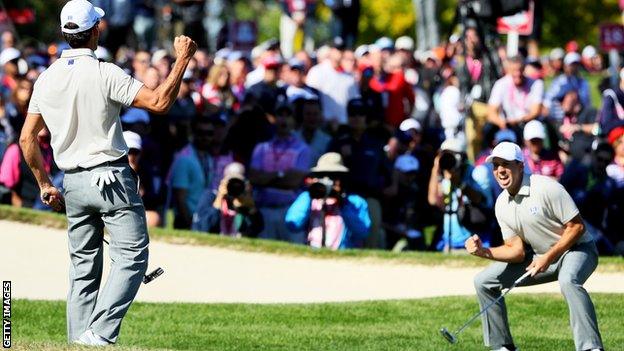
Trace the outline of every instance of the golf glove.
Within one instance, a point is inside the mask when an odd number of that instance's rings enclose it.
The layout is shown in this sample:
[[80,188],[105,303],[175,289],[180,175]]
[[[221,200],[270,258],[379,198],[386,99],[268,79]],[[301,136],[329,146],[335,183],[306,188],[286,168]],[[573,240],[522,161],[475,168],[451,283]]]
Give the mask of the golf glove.
[[91,186],[97,186],[100,191],[104,190],[105,185],[109,185],[115,182],[116,178],[112,171],[108,170],[108,171],[95,172],[92,176],[91,179],[91,183],[90,181]]

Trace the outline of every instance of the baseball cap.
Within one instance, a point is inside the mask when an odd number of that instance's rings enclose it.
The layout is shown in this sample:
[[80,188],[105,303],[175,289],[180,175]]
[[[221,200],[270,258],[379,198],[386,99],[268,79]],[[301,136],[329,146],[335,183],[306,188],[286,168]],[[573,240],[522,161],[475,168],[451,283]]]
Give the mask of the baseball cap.
[[502,142],[496,146],[493,150],[491,154],[486,158],[486,162],[492,162],[493,159],[497,157],[509,161],[517,161],[524,162],[522,152],[520,148],[517,144],[510,142]]
[[509,129],[502,129],[504,130],[500,130],[495,134],[494,141],[494,145],[497,145],[502,142],[506,141],[515,143],[517,140],[516,134],[511,130]]
[[412,118],[408,118],[401,122],[401,123],[399,127],[400,130],[406,132],[412,129],[414,129],[417,131],[422,131],[422,127],[420,123],[416,119]]
[[580,63],[581,59],[581,56],[576,52],[570,52],[566,54],[564,58],[564,64],[566,65],[570,65],[576,63]]
[[419,170],[419,161],[414,156],[405,154],[398,157],[395,163],[394,167],[399,171],[404,173],[411,172]]
[[128,148],[130,149],[134,149],[141,150],[142,148],[142,140],[140,135],[134,132],[130,131],[124,131],[123,133],[123,137],[125,141]]
[[412,51],[414,48],[414,41],[411,37],[407,36],[402,36],[396,39],[394,47],[398,50],[403,50]]
[[360,58],[364,57],[365,55],[369,54],[369,50],[370,50],[368,45],[365,44],[363,45],[358,46],[354,52],[355,57],[359,59]]
[[584,59],[590,59],[596,56],[597,55],[597,51],[595,47],[591,45],[588,45],[583,48],[581,55]]
[[394,48],[394,44],[392,40],[390,38],[386,37],[381,37],[375,41],[374,45],[380,49],[381,50],[393,50]]
[[544,126],[540,121],[536,120],[530,120],[525,126],[523,132],[523,138],[526,140],[538,139],[542,139],[542,140],[546,138],[546,132]]
[[305,65],[303,61],[297,58],[294,58],[294,57],[289,60],[288,61],[288,66],[293,70],[305,71]]
[[608,135],[608,143],[612,145],[621,138],[624,134],[624,126],[618,126],[610,131]]
[[551,60],[556,60],[563,59],[565,56],[565,52],[563,48],[557,47],[555,48],[554,48],[550,51],[549,58]]
[[278,69],[281,63],[281,58],[275,55],[270,55],[261,60],[262,67],[263,65],[265,69]]
[[245,180],[245,166],[242,164],[238,162],[232,162],[225,167],[223,172],[224,178],[225,179],[232,179],[232,178],[236,179]]
[[0,65],[3,65],[7,63],[20,57],[21,55],[20,51],[12,47],[8,47],[3,50],[0,54]]
[[457,153],[461,153],[465,152],[466,145],[465,144],[462,140],[455,138],[451,138],[453,139],[447,139],[441,144],[440,149],[442,151],[449,151]]
[[[98,7],[94,7],[88,0],[71,0],[66,3],[61,11],[60,18],[62,32],[70,34],[73,34],[85,31],[91,29],[105,14],[104,10]],[[69,22],[77,24],[79,28],[73,29],[68,29],[63,27]]]

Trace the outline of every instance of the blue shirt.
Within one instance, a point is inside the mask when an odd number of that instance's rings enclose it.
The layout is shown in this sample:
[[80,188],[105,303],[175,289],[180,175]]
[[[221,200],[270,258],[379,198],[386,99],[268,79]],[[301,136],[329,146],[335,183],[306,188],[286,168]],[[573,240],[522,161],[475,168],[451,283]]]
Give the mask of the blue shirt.
[[201,195],[206,187],[210,184],[209,179],[211,174],[212,164],[212,158],[208,155],[201,161],[192,145],[189,144],[178,153],[171,167],[169,179],[170,186],[174,189],[183,189],[187,191],[186,204],[190,212],[194,214]]
[[545,105],[550,109],[550,113],[552,117],[559,119],[563,118],[563,111],[560,106],[560,103],[565,95],[570,91],[574,90],[578,93],[581,104],[585,107],[591,106],[590,93],[590,89],[587,80],[579,76],[569,76],[565,74],[561,74],[554,79],[551,84],[545,95]]

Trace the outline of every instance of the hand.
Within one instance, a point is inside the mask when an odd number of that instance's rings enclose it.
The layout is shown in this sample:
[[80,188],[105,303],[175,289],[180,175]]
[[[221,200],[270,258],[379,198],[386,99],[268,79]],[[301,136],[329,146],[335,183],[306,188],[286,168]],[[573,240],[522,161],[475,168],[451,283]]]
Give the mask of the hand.
[[479,237],[479,236],[475,234],[467,239],[465,242],[465,247],[469,254],[480,256],[479,254],[483,249],[482,242]]
[[541,273],[545,271],[549,266],[551,264],[551,260],[546,256],[548,255],[543,255],[533,260],[526,269],[526,271],[531,271],[531,275],[532,277],[536,275],[537,273]]
[[64,199],[62,195],[58,189],[50,185],[42,187],[40,193],[40,197],[42,201],[45,205],[50,206],[53,210],[58,212],[62,211],[65,206]]
[[197,44],[190,38],[186,36],[182,35],[174,38],[174,49],[176,57],[177,58],[190,59],[194,54],[197,49]]
[[109,171],[102,171],[93,173],[90,184],[92,186],[97,186],[100,191],[103,191],[105,185],[109,185],[115,182],[116,178],[112,171],[108,170]]

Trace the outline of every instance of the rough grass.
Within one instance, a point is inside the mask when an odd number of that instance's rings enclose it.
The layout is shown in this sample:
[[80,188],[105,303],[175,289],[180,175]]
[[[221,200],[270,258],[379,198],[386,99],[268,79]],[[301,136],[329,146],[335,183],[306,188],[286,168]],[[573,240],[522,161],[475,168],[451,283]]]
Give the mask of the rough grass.
[[[362,260],[395,264],[413,264],[435,266],[460,267],[478,267],[485,266],[489,263],[485,260],[461,253],[449,255],[437,252],[395,252],[379,250],[348,250],[336,251],[312,249],[306,246],[270,240],[261,240],[244,238],[234,239],[227,237],[183,230],[152,228],[150,232],[150,239],[177,244],[200,245],[250,252],[256,252],[301,257],[307,257],[323,259],[339,259]],[[65,217],[59,214],[0,205],[0,220],[6,220],[44,226],[59,229],[66,229],[67,225]],[[624,272],[624,257],[601,257],[597,272]]]
[[[174,304],[134,303],[125,319],[116,350],[157,350],[166,349],[191,350],[483,350],[480,325],[478,321],[461,333],[458,345],[449,345],[437,332],[443,326],[453,331],[479,310],[474,297],[445,297],[417,300],[314,304],[273,305],[239,304]],[[532,295],[509,295],[507,299],[512,330],[517,344],[524,350],[574,350],[565,301],[558,295],[546,294]],[[16,350],[83,350],[79,347],[68,347],[65,340],[65,302],[16,300],[13,304],[13,345]],[[620,314],[624,307],[624,294],[592,294],[606,350],[624,350],[624,328]]]

